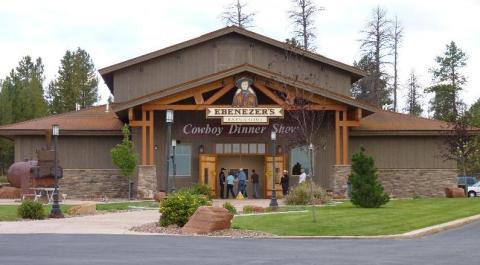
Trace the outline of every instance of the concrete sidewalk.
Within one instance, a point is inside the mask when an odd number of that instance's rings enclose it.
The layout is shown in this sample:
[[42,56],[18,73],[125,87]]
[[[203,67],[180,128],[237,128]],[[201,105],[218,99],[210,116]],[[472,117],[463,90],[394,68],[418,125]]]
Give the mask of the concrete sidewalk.
[[30,221],[22,221],[0,222],[0,234],[33,234],[44,233],[67,234],[143,234],[138,232],[128,231],[132,227],[158,221],[160,214],[158,210],[143,210],[139,211],[134,211],[113,213],[109,213],[78,217],[73,217],[61,219],[53,219]]

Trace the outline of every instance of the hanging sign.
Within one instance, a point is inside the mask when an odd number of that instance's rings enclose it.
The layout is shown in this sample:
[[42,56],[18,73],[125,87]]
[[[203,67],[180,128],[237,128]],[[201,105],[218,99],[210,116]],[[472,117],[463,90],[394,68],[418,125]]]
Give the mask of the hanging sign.
[[277,107],[257,107],[251,108],[229,107],[213,107],[211,108],[207,108],[206,113],[206,118],[221,118],[222,124],[268,124],[270,118],[284,118],[284,112],[283,108]]

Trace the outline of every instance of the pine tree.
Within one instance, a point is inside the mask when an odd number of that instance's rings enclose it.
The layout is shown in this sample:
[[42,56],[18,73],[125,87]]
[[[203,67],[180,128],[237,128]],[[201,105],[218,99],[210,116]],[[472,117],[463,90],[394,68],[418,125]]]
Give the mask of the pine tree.
[[466,65],[467,56],[461,49],[456,46],[455,42],[452,42],[446,46],[446,50],[443,56],[438,56],[435,60],[438,65],[436,68],[431,69],[433,76],[433,80],[437,83],[425,91],[436,94],[432,100],[430,109],[434,111],[434,118],[446,121],[455,121],[460,115],[461,110],[464,108],[464,104],[459,97],[459,93],[462,89],[462,87],[467,81],[465,75],[463,75],[461,71]]
[[476,127],[480,127],[480,99],[476,99],[478,100],[473,104],[471,105],[469,109],[465,115],[468,119],[467,123],[472,126]]
[[360,152],[354,154],[352,158],[352,172],[349,177],[349,180],[352,186],[352,196],[351,200],[354,205],[364,208],[377,208],[385,204],[389,201],[389,196],[385,193],[382,185],[378,180],[378,175],[377,170],[374,164],[374,160],[372,157],[365,154],[365,150],[362,146]]
[[314,18],[318,12],[325,9],[322,7],[318,7],[310,0],[292,0],[293,6],[292,10],[289,11],[289,17],[294,27],[294,32],[293,30],[294,37],[291,39],[295,39],[299,43],[301,48],[308,51],[315,51],[314,41],[316,37],[315,30],[315,22]]
[[398,69],[397,71],[398,63],[398,55],[399,49],[403,40],[403,28],[400,24],[396,15],[393,23],[392,36],[392,49],[394,58],[393,59],[393,69],[394,73],[393,80],[393,110],[397,112],[397,104],[398,76]]
[[367,73],[367,76],[354,83],[352,87],[352,95],[357,99],[363,100],[377,106],[379,97],[383,103],[382,105],[389,103],[389,93],[387,89],[387,81],[385,76],[381,77],[378,84],[380,89],[375,93],[373,89],[374,83],[377,82],[374,72],[375,72],[375,64],[371,57],[365,54],[360,61],[352,63],[354,66],[363,70]]
[[111,149],[111,155],[113,163],[120,169],[122,175],[128,178],[129,185],[128,198],[131,199],[132,197],[131,191],[132,179],[132,175],[134,171],[137,164],[138,158],[136,154],[133,149],[133,143],[130,137],[130,129],[128,125],[124,125],[122,129],[123,137],[122,143],[118,144]]
[[369,64],[372,64],[372,68],[369,74],[371,81],[366,88],[370,94],[371,102],[379,107],[384,107],[387,105],[391,104],[390,93],[391,93],[384,82],[388,79],[388,75],[384,68],[387,63],[386,57],[390,55],[392,40],[392,23],[387,17],[386,10],[378,7],[372,11],[372,16],[366,25],[364,30],[360,31],[364,36],[361,41],[362,59],[367,58]]
[[422,106],[420,100],[423,97],[420,93],[420,84],[419,84],[417,76],[414,70],[412,70],[409,77],[407,85],[408,92],[407,97],[407,101],[406,106],[404,110],[411,115],[417,116],[421,116],[421,115],[423,111]]
[[248,13],[245,11],[247,4],[242,2],[241,0],[236,0],[225,8],[225,10],[222,14],[221,17],[226,26],[230,26],[233,25],[237,26],[241,28],[246,28],[253,27],[253,20],[255,16],[255,12]]
[[61,65],[58,71],[58,76],[49,85],[47,93],[52,113],[61,113],[75,110],[77,104],[79,104],[82,109],[92,105],[98,101],[98,80],[93,62],[88,53],[84,50],[79,48],[75,51],[67,51],[61,61]]

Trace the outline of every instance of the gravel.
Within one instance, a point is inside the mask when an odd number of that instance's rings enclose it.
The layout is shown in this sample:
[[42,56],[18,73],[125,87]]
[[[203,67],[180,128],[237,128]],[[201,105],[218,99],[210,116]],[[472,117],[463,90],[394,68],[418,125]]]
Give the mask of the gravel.
[[139,226],[132,227],[130,230],[132,231],[146,233],[155,233],[165,235],[191,235],[200,236],[221,237],[244,238],[267,238],[275,236],[268,233],[249,230],[233,229],[228,229],[216,231],[206,234],[191,234],[182,232],[181,228],[175,225],[164,227],[159,226],[158,222],[152,222],[154,223],[149,223]]

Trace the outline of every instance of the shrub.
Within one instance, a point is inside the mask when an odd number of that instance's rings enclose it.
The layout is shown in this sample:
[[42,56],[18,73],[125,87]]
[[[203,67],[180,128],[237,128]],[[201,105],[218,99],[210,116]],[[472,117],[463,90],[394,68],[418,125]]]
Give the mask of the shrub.
[[323,188],[310,181],[309,182],[305,182],[298,185],[289,191],[288,195],[286,197],[286,205],[298,205],[317,204],[329,202],[331,198]]
[[226,202],[221,206],[230,212],[231,214],[235,215],[237,212],[235,207],[229,202]]
[[191,194],[202,195],[207,197],[209,201],[210,200],[211,200],[213,196],[212,192],[209,186],[207,185],[195,183],[189,187],[186,187],[179,189],[179,192],[187,192]]
[[167,226],[175,224],[181,227],[185,225],[188,221],[188,220],[199,207],[205,205],[209,205],[208,201],[203,195],[193,194],[189,192],[184,191],[180,191],[168,195],[160,204],[160,214],[161,212],[160,225],[163,226]]
[[242,210],[244,214],[248,214],[253,213],[253,207],[250,205],[246,205],[242,208],[244,209]]
[[351,200],[354,205],[364,208],[377,208],[385,204],[389,201],[389,196],[385,193],[382,185],[378,180],[378,175],[377,170],[374,164],[374,160],[372,157],[365,154],[365,150],[362,146],[361,151],[353,155],[352,160],[352,171],[349,177],[349,180],[352,185],[352,195]]
[[46,217],[46,213],[43,204],[38,202],[30,201],[27,200],[22,202],[22,204],[18,207],[17,212],[18,216],[19,216],[24,219],[43,219]]

